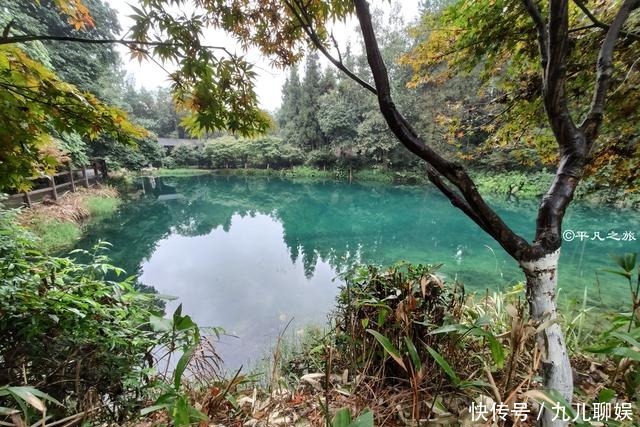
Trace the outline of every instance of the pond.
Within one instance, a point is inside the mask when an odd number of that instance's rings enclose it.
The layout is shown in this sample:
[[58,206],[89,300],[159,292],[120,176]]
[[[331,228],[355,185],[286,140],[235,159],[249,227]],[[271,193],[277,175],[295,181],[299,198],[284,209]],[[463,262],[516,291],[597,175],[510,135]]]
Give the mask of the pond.
[[[516,265],[497,244],[436,191],[428,187],[288,180],[229,176],[202,175],[193,177],[170,177],[140,180],[141,196],[125,202],[114,217],[89,227],[80,247],[89,247],[100,239],[111,242],[114,246],[110,254],[115,264],[138,276],[140,284],[180,299],[167,303],[168,313],[179,304],[202,326],[219,326],[235,337],[224,337],[218,347],[228,369],[253,363],[265,355],[281,330],[292,319],[292,333],[308,324],[324,324],[340,285],[339,273],[358,262],[388,265],[403,260],[417,263],[444,264],[440,272],[450,280],[459,279],[471,291],[499,290],[508,288],[523,278]],[[567,212],[559,278],[560,297],[581,300],[586,289],[590,303],[624,307],[629,290],[621,279],[600,270],[613,265],[607,254],[640,251],[640,246],[630,233],[640,236],[640,223],[636,212],[574,204]],[[509,225],[528,239],[532,239],[536,202],[492,199],[491,203]]]

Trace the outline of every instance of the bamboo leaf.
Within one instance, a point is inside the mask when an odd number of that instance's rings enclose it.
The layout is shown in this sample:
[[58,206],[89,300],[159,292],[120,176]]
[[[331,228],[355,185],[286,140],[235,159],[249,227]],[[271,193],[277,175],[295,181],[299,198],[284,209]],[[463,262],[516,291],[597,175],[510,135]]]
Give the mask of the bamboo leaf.
[[13,408],[1,407],[0,408],[0,415],[5,416],[10,416],[18,413],[21,412]]
[[174,389],[177,390],[180,388],[182,377],[184,373],[192,355],[195,350],[195,346],[192,346],[183,353],[176,366],[174,373]]
[[153,405],[149,407],[145,408],[143,408],[139,413],[143,416],[156,411],[164,409],[166,409],[170,406],[167,404],[159,404],[157,405]]
[[405,336],[404,339],[405,344],[414,369],[419,372],[422,368],[422,364],[416,348],[414,344],[409,336]]
[[444,358],[443,356],[439,354],[436,350],[431,347],[426,345],[427,350],[437,363],[449,377],[453,381],[455,385],[459,385],[461,381],[457,375],[449,364]]
[[13,396],[22,400],[40,412],[46,412],[46,407],[43,402],[30,391],[25,389],[27,387],[10,387],[9,390]]
[[401,367],[406,371],[408,371],[403,361],[399,351],[386,337],[379,333],[373,330],[367,329],[366,331],[374,336],[378,342],[382,345],[384,349],[396,362]]
[[351,423],[351,417],[350,412],[348,408],[340,408],[335,414],[332,420],[332,427],[348,427]]
[[349,425],[349,427],[373,427],[374,425],[374,421],[373,412],[369,410],[367,410],[364,412]]

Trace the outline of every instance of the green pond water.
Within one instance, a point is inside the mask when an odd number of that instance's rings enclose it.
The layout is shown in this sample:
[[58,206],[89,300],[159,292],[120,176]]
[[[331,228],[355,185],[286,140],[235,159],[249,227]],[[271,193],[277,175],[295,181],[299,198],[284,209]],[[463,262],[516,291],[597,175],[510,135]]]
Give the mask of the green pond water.
[[[387,265],[403,260],[418,263],[444,263],[441,273],[448,278],[461,280],[469,291],[499,290],[508,288],[524,278],[515,264],[496,243],[433,189],[424,187],[328,182],[300,182],[287,180],[204,175],[193,177],[170,177],[140,180],[141,197],[124,203],[114,217],[89,227],[80,247],[89,247],[100,239],[111,242],[114,246],[110,254],[115,264],[138,276],[140,284],[180,299],[166,303],[168,313],[179,304],[202,326],[219,326],[235,337],[224,337],[218,348],[228,368],[251,364],[265,355],[286,323],[293,318],[291,333],[310,323],[323,324],[332,308],[340,283],[338,273],[357,262]],[[596,272],[612,265],[608,254],[640,251],[639,240],[629,240],[629,231],[640,239],[640,221],[636,212],[574,204],[567,213],[564,228],[568,235],[584,232],[590,236],[564,242],[560,261],[559,282],[561,299],[581,299],[586,288],[590,303],[624,308],[628,300],[628,288],[620,277],[600,272],[600,285],[596,285]],[[532,239],[536,203],[532,201],[508,201],[492,199],[491,203],[509,225],[528,239]],[[604,240],[593,238],[597,231]]]

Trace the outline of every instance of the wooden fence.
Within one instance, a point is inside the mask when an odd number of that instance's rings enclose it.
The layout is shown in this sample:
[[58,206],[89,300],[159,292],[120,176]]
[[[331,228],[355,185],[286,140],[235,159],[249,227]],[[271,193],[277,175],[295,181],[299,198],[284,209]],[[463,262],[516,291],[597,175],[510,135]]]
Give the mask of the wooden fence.
[[35,189],[25,192],[9,195],[6,204],[10,206],[27,206],[30,208],[35,204],[43,201],[49,199],[56,201],[63,195],[70,191],[75,192],[78,186],[82,186],[86,188],[107,178],[108,174],[106,164],[103,159],[93,159],[91,164],[78,169],[74,169],[69,162],[66,171],[33,179]]

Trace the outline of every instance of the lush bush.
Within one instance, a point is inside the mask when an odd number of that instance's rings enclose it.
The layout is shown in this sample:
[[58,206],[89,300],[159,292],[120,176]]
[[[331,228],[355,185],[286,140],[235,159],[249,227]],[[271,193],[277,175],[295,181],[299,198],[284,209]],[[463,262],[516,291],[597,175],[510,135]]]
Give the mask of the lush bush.
[[210,164],[208,156],[203,148],[186,144],[180,144],[173,148],[173,149],[165,161],[165,166],[171,168],[196,166],[201,167],[205,167]]
[[[400,349],[405,347],[405,341],[410,340],[418,345],[418,354],[422,361],[428,357],[427,345],[440,351],[450,347],[442,336],[430,334],[437,328],[442,327],[450,318],[459,319],[461,314],[464,301],[464,292],[455,286],[446,286],[436,274],[438,266],[402,264],[385,270],[372,266],[362,267],[346,277],[347,285],[339,295],[337,308],[342,330],[345,334],[338,338],[345,341],[345,350],[362,369],[369,365],[373,369],[384,365],[388,374],[402,376],[403,369],[387,356],[383,348],[376,345],[376,333],[384,336],[393,347]],[[371,349],[363,353],[364,348]]]
[[104,137],[100,137],[89,146],[92,157],[103,157],[107,162],[108,169],[114,170],[122,168],[130,170],[138,170],[150,166],[158,167],[162,165],[165,157],[164,150],[158,143],[154,137],[145,138],[137,140],[135,145],[128,145],[116,142]]
[[241,164],[245,165],[250,151],[247,140],[239,139],[230,136],[226,136],[207,141],[204,150],[210,164],[215,168],[234,168]]
[[58,141],[58,145],[69,158],[72,164],[76,167],[81,167],[89,164],[89,159],[87,153],[87,145],[77,133],[62,133]]
[[254,167],[270,169],[290,168],[304,163],[305,157],[301,149],[290,144],[284,143],[282,139],[268,136],[255,139],[245,139],[226,136],[209,140],[205,145],[204,150],[210,164],[215,168],[221,168]]
[[337,158],[334,152],[328,148],[323,149],[315,150],[308,153],[307,160],[307,164],[315,167],[324,169],[333,167],[337,163]]
[[481,193],[485,193],[528,198],[537,197],[545,193],[548,189],[553,175],[545,171],[537,172],[510,172],[492,173],[482,172],[475,174],[475,179],[478,187]]
[[[121,278],[125,272],[109,264],[108,258],[103,253],[107,247],[106,243],[99,244],[92,252],[76,251],[72,254],[84,261],[42,255],[37,249],[38,243],[35,237],[17,224],[15,211],[0,210],[0,346],[0,383],[12,386],[30,385],[62,402],[65,407],[51,407],[48,413],[60,416],[89,408],[107,400],[111,411],[121,416],[140,405],[149,382],[149,370],[153,362],[152,352],[160,345],[174,342],[171,334],[166,329],[153,327],[164,323],[155,311],[158,307],[158,300],[151,294],[138,293],[132,286],[133,278]],[[8,407],[13,404],[0,398],[0,406]]]

